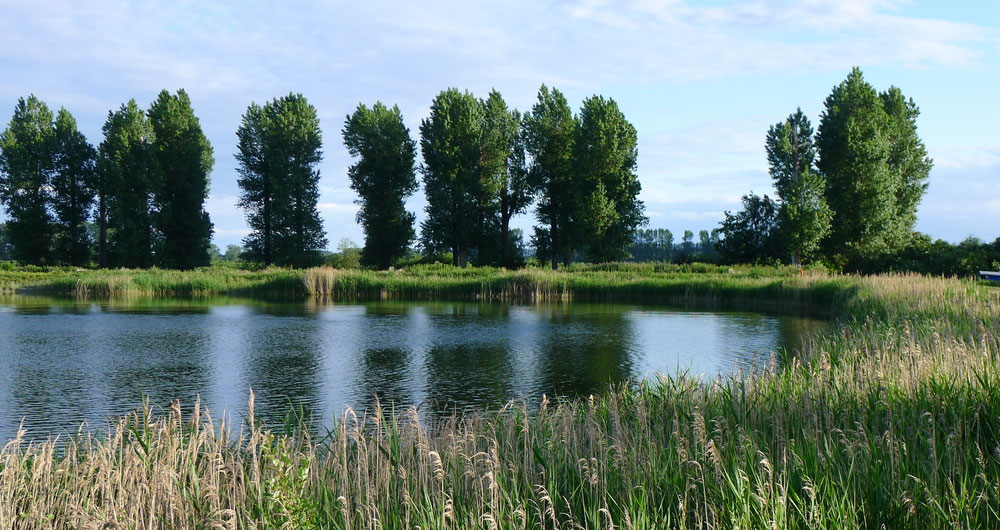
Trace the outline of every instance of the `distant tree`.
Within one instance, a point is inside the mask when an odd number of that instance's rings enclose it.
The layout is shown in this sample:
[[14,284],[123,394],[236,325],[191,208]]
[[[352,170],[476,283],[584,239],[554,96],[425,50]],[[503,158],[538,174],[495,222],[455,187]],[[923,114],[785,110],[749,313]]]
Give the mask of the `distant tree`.
[[[482,146],[483,153],[481,157],[484,176],[484,190],[491,191],[497,195],[496,203],[499,214],[499,224],[500,238],[499,242],[500,264],[509,267],[520,261],[514,255],[515,249],[511,237],[510,220],[516,215],[524,212],[533,200],[533,191],[529,183],[525,157],[524,137],[521,133],[523,118],[517,110],[510,111],[499,92],[494,89],[483,103],[483,113],[484,117]],[[490,214],[489,202],[483,201],[485,207],[482,212],[484,217]]]
[[528,249],[524,239],[524,233],[522,229],[518,228],[514,228],[509,230],[509,252],[507,256],[507,262],[509,267],[519,267],[524,266],[528,257]]
[[699,238],[698,251],[699,260],[705,262],[714,262],[717,258],[717,251],[716,247],[719,241],[719,229],[714,229],[710,232],[707,230],[700,230],[698,234]]
[[210,243],[207,249],[207,253],[211,262],[213,263],[218,261],[222,261],[222,253],[219,247],[215,243]]
[[668,261],[673,257],[674,241],[674,237],[672,233],[669,229],[657,229],[654,240],[657,251],[658,251],[657,260],[662,261]]
[[110,113],[103,128],[104,139],[99,148],[98,183],[100,236],[99,247],[99,262],[101,266],[144,268],[152,266],[154,235],[152,222],[153,212],[153,191],[157,185],[156,178],[158,174],[153,144],[153,130],[145,114],[133,98],[118,110]]
[[7,223],[0,223],[0,261],[6,261],[15,259],[13,248],[9,241]]
[[567,266],[577,245],[573,226],[573,217],[577,207],[574,195],[573,148],[577,124],[563,94],[559,91],[542,85],[538,93],[537,100],[530,113],[526,115],[522,127],[526,152],[530,157],[529,181],[534,189],[538,189],[537,219],[543,226],[536,230],[535,240],[540,244],[544,241],[553,269],[557,269],[559,259]]
[[243,247],[236,245],[231,244],[227,245],[225,253],[221,257],[222,260],[228,262],[236,262],[241,260],[241,256],[244,251]]
[[44,102],[32,95],[26,99],[20,98],[7,128],[0,136],[0,201],[8,210],[7,235],[13,247],[14,257],[21,262],[33,264],[45,264],[50,262],[52,238],[54,232],[53,219],[49,208],[53,167],[52,153],[54,136],[53,115]]
[[779,259],[780,245],[778,230],[778,204],[766,195],[762,197],[752,194],[742,197],[743,209],[735,214],[729,211],[724,212],[724,218],[720,231],[722,237],[718,244],[719,253],[722,260],[729,263],[743,263],[770,262]]
[[97,191],[96,151],[78,130],[76,121],[66,109],[62,108],[57,114],[54,125],[53,170],[51,185],[52,208],[56,216],[54,254],[57,261],[78,266],[88,265],[90,258],[91,238],[87,225]]
[[316,167],[322,158],[322,138],[316,109],[300,94],[290,94],[261,106],[254,103],[248,109],[237,132],[238,146],[237,160],[241,193],[239,204],[245,209],[252,232],[244,241],[246,247],[245,258],[269,265],[273,264],[300,267],[316,265],[322,261],[321,249],[325,248],[327,242],[317,208],[319,172]]
[[329,254],[326,259],[326,265],[342,269],[355,269],[361,267],[363,260],[363,249],[348,238],[342,238],[338,244],[337,248],[337,252]]
[[635,172],[637,161],[637,134],[635,128],[627,121],[614,100],[596,96],[584,100],[573,144],[573,165],[574,183],[578,212],[574,217],[577,238],[585,248],[589,259],[596,262],[621,260],[627,257],[634,230],[646,222],[643,203],[638,198],[641,187]]
[[658,229],[637,229],[635,232],[634,240],[629,251],[632,255],[633,261],[665,261],[670,260],[673,254],[674,241],[674,237],[671,231],[667,229],[660,228]]
[[205,204],[209,189],[209,175],[214,164],[213,150],[193,111],[188,94],[182,88],[174,95],[163,89],[149,111],[149,118],[154,134],[153,150],[160,173],[154,189],[155,214],[154,223],[159,236],[155,252],[157,265],[173,269],[189,269],[210,264],[209,247],[213,229]]
[[694,236],[693,232],[689,230],[685,230],[682,235],[681,252],[684,258],[689,260],[694,253],[695,247],[693,240]]
[[826,181],[814,168],[816,150],[813,144],[811,124],[800,108],[784,120],[770,127],[765,141],[770,175],[774,181],[777,194],[780,199],[779,216],[780,237],[794,264],[802,263],[804,259],[811,259],[818,250],[821,240],[829,233],[832,215],[824,197]]
[[554,259],[559,260],[555,258],[552,250],[549,229],[541,226],[533,226],[533,233],[530,237],[530,243],[534,257],[542,263]]
[[421,122],[421,146],[424,162],[422,169],[427,205],[425,209],[427,216],[421,227],[421,244],[430,254],[450,250],[454,265],[466,267],[470,250],[477,246],[482,229],[482,205],[479,199],[489,195],[482,190],[483,172],[481,168],[482,106],[471,93],[451,88],[440,93],[433,101],[429,117]]
[[348,169],[351,188],[360,196],[356,202],[361,207],[356,217],[365,232],[365,241],[361,256],[361,263],[386,270],[405,255],[415,236],[414,227],[415,215],[405,209],[405,200],[417,190],[415,171],[416,144],[411,138],[398,107],[388,108],[378,101],[371,109],[361,103],[352,115],[347,117],[343,131],[343,141],[349,153],[358,160]]
[[832,229],[826,245],[830,255],[839,255],[848,262],[871,259],[902,248],[911,236],[917,206],[926,188],[926,180],[931,164],[922,143],[916,135],[915,119],[918,114],[917,106],[904,98],[897,88],[880,95],[864,79],[861,70],[855,67],[845,80],[837,86],[826,100],[816,139],[819,155],[818,167],[827,178],[827,199],[834,215]]

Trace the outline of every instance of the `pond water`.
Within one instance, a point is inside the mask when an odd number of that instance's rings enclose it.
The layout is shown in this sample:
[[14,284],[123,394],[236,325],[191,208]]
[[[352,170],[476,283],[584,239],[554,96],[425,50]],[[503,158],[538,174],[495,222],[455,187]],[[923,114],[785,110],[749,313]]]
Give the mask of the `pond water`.
[[270,303],[240,299],[182,300],[161,299],[124,302],[86,302],[36,297],[0,297],[0,439],[12,437],[21,421],[33,439],[75,431],[84,421],[93,429],[106,427],[108,418],[135,410],[145,396],[161,407],[176,397],[189,406],[198,397],[214,412],[226,411],[237,418],[245,411],[250,387],[255,391],[257,412],[267,420],[278,421],[293,403],[328,421],[349,405],[359,410],[372,405],[377,394],[383,403],[417,405],[431,413],[463,408],[497,407],[514,398],[537,402],[541,395],[584,395],[600,391],[609,383],[640,380],[660,372],[714,375],[763,364],[777,348],[798,348],[804,333],[816,330],[822,322],[806,318],[748,313],[687,311],[662,307],[609,304],[555,304],[525,305],[437,302],[386,302],[335,304],[318,302]]

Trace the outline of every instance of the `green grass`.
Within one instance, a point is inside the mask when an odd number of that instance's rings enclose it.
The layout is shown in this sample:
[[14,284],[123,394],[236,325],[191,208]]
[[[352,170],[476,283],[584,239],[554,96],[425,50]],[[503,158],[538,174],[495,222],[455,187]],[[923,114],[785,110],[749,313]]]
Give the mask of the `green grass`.
[[592,266],[583,265],[560,271],[532,268],[513,271],[488,267],[463,269],[442,265],[415,266],[393,271],[345,270],[318,268],[300,270],[273,268],[252,271],[226,267],[212,267],[192,271],[144,270],[91,270],[53,269],[47,272],[16,270],[0,270],[0,291],[53,294],[87,298],[121,298],[139,296],[209,297],[222,295],[252,297],[292,297],[323,296],[344,300],[375,299],[430,300],[442,299],[529,302],[574,300],[679,303],[695,303],[729,307],[739,305],[778,309],[789,305],[825,313],[851,294],[852,284],[844,279],[816,273],[801,275],[794,268],[724,267],[709,265],[609,264]]
[[837,320],[831,331],[811,337],[803,351],[777,358],[761,373],[703,381],[681,375],[578,400],[548,401],[534,408],[515,403],[499,411],[455,416],[427,425],[411,410],[347,411],[331,433],[319,437],[306,422],[270,428],[250,420],[235,441],[226,428],[201,415],[182,418],[179,406],[161,414],[140,411],[115,423],[107,435],[44,443],[11,442],[0,453],[0,526],[22,528],[470,528],[703,529],[756,528],[999,528],[1000,517],[1000,289],[972,281],[904,275],[849,277],[752,268],[691,270],[609,266],[581,268],[565,273],[426,268],[398,273],[350,273],[356,287],[336,293],[367,293],[378,286],[392,297],[408,293],[513,296],[507,282],[532,282],[546,296],[595,297],[687,297],[700,303],[766,300],[789,307],[797,302],[826,307]]

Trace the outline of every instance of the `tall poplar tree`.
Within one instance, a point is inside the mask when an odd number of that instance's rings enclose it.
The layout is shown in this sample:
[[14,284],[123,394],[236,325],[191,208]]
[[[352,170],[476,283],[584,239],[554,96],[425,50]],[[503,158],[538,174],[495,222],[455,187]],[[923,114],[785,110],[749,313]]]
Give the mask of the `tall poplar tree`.
[[57,261],[77,266],[87,265],[90,260],[91,237],[86,227],[97,190],[96,159],[97,153],[78,129],[75,118],[63,107],[57,114],[54,125],[53,165],[54,169],[51,180],[52,198],[51,204],[56,217],[54,254]]
[[422,169],[425,193],[427,198],[427,219],[422,223],[421,245],[430,252],[451,251],[454,265],[466,267],[470,250],[477,247],[482,224],[482,175],[481,162],[482,106],[471,93],[451,88],[440,93],[433,101],[430,116],[421,122],[421,145],[424,161]]
[[0,137],[0,201],[6,206],[8,213],[7,234],[17,260],[31,264],[45,264],[50,262],[53,230],[53,221],[49,207],[53,166],[52,150],[54,137],[53,116],[46,104],[31,94],[27,99],[19,98],[11,122]]
[[850,264],[874,258],[902,247],[911,238],[917,205],[926,187],[925,183],[931,164],[916,133],[915,119],[918,112],[912,101],[906,101],[897,88],[880,95],[865,81],[859,68],[854,68],[845,81],[836,86],[826,101],[816,140],[819,154],[818,167],[827,178],[827,199],[834,215],[831,233],[826,242],[827,252]]
[[499,263],[506,267],[514,266],[510,224],[512,217],[525,211],[533,199],[533,191],[529,185],[523,138],[521,133],[522,115],[516,110],[509,110],[499,91],[493,90],[483,104],[482,157],[483,181],[489,184],[485,188],[496,195],[495,207],[483,213],[488,214],[494,209],[499,215]]
[[636,228],[646,222],[643,203],[638,198],[641,187],[635,172],[637,161],[637,132],[624,116],[613,99],[596,96],[584,100],[573,145],[573,170],[577,208],[575,220],[576,237],[586,249],[591,260],[599,262],[625,259]]
[[161,91],[148,113],[154,135],[153,150],[160,173],[154,191],[156,209],[154,223],[159,236],[156,249],[156,262],[162,267],[174,269],[188,269],[208,265],[210,261],[208,250],[210,244],[213,226],[204,205],[209,192],[209,175],[214,164],[213,150],[194,113],[188,94],[182,88],[174,96],[165,90]]
[[919,115],[919,109],[913,100],[905,97],[899,88],[892,87],[879,95],[887,117],[885,133],[890,143],[888,164],[889,170],[898,180],[896,196],[896,210],[895,219],[898,225],[897,230],[903,238],[909,239],[915,225],[917,208],[928,186],[927,182],[933,162],[928,156],[923,142],[917,134],[916,119]]
[[822,239],[829,233],[832,214],[825,200],[825,178],[814,169],[816,151],[812,138],[813,130],[807,117],[798,109],[783,121],[769,127],[765,143],[770,172],[780,201],[778,220],[780,236],[784,246],[791,255],[793,263],[798,264],[815,256]]
[[571,260],[576,243],[572,229],[573,215],[576,209],[573,178],[573,144],[577,125],[566,99],[560,91],[541,85],[533,110],[525,117],[523,128],[525,149],[531,160],[528,176],[533,188],[538,189],[537,219],[543,225],[536,228],[535,244],[552,259],[552,269],[557,269],[559,260],[568,265]]
[[262,105],[251,104],[244,116],[237,134],[239,142],[236,156],[241,190],[240,206],[245,209],[252,232],[244,241],[247,259],[273,264],[300,267],[315,265],[321,262],[321,252],[327,242],[317,208],[319,172],[316,167],[322,158],[322,136],[316,109],[300,94],[290,94]]
[[404,123],[399,107],[388,108],[379,101],[370,108],[362,104],[346,119],[343,134],[344,143],[350,154],[358,159],[348,170],[351,188],[360,196],[356,203],[361,206],[356,218],[365,232],[365,243],[361,253],[361,262],[385,270],[404,256],[415,235],[414,228],[415,215],[405,209],[405,199],[416,191],[415,165],[416,145]]
[[101,266],[147,268],[153,266],[154,229],[153,224],[154,208],[153,193],[157,186],[158,169],[154,149],[154,136],[153,129],[146,115],[133,98],[116,111],[110,112],[103,129],[104,139],[99,148],[99,185],[99,261]]

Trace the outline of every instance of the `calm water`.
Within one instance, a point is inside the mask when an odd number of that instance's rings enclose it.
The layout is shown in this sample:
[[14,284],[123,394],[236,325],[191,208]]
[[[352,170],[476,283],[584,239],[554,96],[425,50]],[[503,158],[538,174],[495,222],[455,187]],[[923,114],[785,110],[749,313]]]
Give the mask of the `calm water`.
[[766,361],[777,347],[798,348],[802,334],[822,324],[815,320],[744,313],[694,312],[657,307],[604,304],[512,305],[505,304],[384,302],[335,305],[312,302],[274,303],[227,299],[206,301],[150,300],[129,303],[79,302],[22,296],[0,298],[0,438],[10,438],[22,420],[33,438],[74,431],[84,420],[93,428],[105,427],[107,418],[133,410],[145,395],[161,406],[176,398],[189,405],[198,395],[213,411],[244,412],[251,385],[256,393],[258,413],[273,421],[284,415],[289,403],[302,405],[320,418],[331,418],[349,404],[357,409],[372,405],[375,395],[404,405],[424,403],[422,410],[439,411],[457,407],[495,407],[515,397],[536,401],[543,394],[575,395],[597,392],[610,382],[635,381],[658,372],[714,375]]

